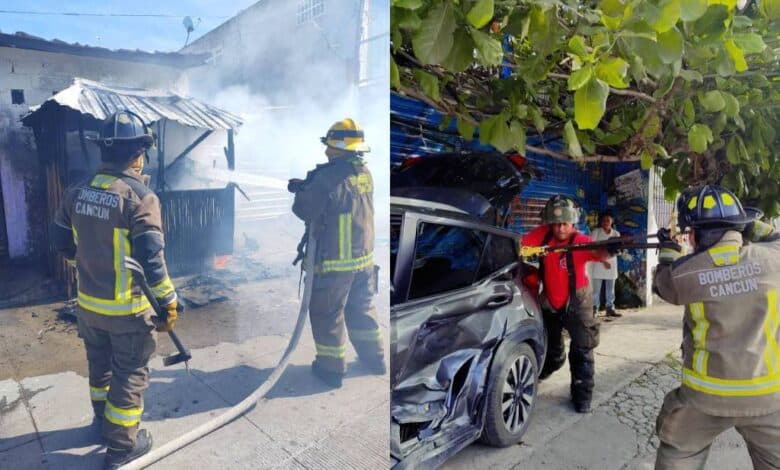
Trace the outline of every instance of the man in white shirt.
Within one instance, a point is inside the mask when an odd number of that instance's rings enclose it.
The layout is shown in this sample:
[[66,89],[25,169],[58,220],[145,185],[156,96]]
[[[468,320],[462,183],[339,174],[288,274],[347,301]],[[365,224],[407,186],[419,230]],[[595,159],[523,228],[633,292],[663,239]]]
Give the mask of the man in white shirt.
[[[591,262],[591,279],[593,291],[593,315],[596,316],[600,302],[600,296],[602,283],[605,283],[606,305],[606,317],[620,317],[623,315],[616,312],[614,308],[615,294],[615,281],[618,275],[617,266],[617,257],[613,256],[600,262]],[[600,241],[607,240],[611,238],[620,237],[620,233],[613,227],[613,217],[608,213],[601,213],[599,221],[600,226],[592,231],[591,238],[595,241]]]

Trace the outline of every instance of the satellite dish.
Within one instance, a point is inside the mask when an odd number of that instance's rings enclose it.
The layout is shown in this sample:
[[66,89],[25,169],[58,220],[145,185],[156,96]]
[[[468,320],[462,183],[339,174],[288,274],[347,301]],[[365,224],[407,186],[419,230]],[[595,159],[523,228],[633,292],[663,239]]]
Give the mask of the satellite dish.
[[189,16],[185,16],[182,23],[188,34],[194,31],[195,27],[191,17]]

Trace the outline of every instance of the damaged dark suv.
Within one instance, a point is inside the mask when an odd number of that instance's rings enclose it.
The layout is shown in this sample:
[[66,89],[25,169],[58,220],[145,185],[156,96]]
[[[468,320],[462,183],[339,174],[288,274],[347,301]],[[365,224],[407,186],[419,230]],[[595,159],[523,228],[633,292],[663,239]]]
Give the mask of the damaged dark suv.
[[433,468],[478,439],[492,446],[508,446],[518,443],[528,427],[536,399],[539,369],[544,359],[546,345],[541,313],[536,297],[521,284],[522,268],[518,260],[519,236],[487,222],[494,217],[485,211],[487,200],[479,194],[464,195],[463,190],[454,190],[448,204],[445,188],[394,189],[391,201],[391,355],[391,457],[394,468]]

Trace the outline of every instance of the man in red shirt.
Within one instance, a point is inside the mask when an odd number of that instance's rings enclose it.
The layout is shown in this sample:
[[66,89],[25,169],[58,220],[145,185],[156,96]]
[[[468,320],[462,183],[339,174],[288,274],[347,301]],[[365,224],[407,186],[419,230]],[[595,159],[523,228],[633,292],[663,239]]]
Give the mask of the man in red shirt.
[[[548,343],[546,359],[539,379],[544,379],[563,366],[566,357],[561,329],[566,328],[571,338],[569,360],[572,379],[571,394],[573,405],[578,413],[589,413],[594,383],[594,358],[593,349],[599,344],[599,324],[592,314],[592,292],[586,273],[586,262],[604,260],[607,252],[583,250],[561,253],[550,253],[543,257],[540,263],[540,277],[543,287],[541,302]],[[579,232],[574,224],[579,223],[580,211],[575,201],[565,195],[556,195],[548,200],[542,212],[542,225],[525,235],[522,240],[523,246],[558,246],[593,242],[590,237]]]

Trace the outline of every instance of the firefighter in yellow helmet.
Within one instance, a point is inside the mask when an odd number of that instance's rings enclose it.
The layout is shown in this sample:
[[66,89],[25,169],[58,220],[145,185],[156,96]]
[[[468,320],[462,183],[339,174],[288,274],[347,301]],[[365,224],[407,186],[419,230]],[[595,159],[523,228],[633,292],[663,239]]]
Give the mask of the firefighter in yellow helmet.
[[156,326],[158,331],[169,331],[177,320],[177,295],[168,274],[163,254],[164,242],[159,198],[146,185],[141,175],[146,152],[154,143],[153,135],[139,116],[129,111],[119,111],[105,120],[98,141],[104,166],[92,177],[68,189],[52,228],[53,243],[61,254],[76,267],[78,283],[77,312],[79,332],[85,343],[89,368],[90,394],[95,415],[95,425],[100,427],[107,444],[105,469],[116,468],[148,452],[152,446],[151,435],[139,426],[143,408],[143,394],[148,385],[148,362],[156,347],[156,334],[150,304],[123,264],[125,256],[133,256],[144,268],[146,277],[160,305],[168,310],[167,323]]
[[[725,188],[706,186],[683,193],[678,200],[680,229],[690,227],[694,253],[681,258],[679,249],[667,248],[661,250],[654,280],[655,291],[665,300],[676,305],[685,305],[682,352],[683,360],[682,385],[666,395],[656,426],[660,442],[655,469],[704,469],[712,441],[723,431],[733,427],[746,439],[749,454],[756,469],[780,469],[780,315],[780,238],[769,225],[754,219],[756,211],[749,215],[735,195]],[[660,241],[669,241],[665,232],[659,232]]]
[[[370,149],[365,143],[363,132],[351,118],[334,123],[322,139],[328,161],[309,172],[305,180],[291,179],[288,188],[295,196],[293,212],[306,223],[306,227],[318,241],[314,264],[305,275],[313,277],[313,287],[309,310],[316,350],[316,357],[312,365],[314,375],[332,387],[340,387],[346,368],[345,360],[346,348],[345,328],[361,362],[373,373],[382,375],[386,372],[381,336],[372,302],[377,286],[377,269],[374,264],[374,233],[373,180],[362,155]],[[299,248],[299,259],[302,258],[303,244]]]

